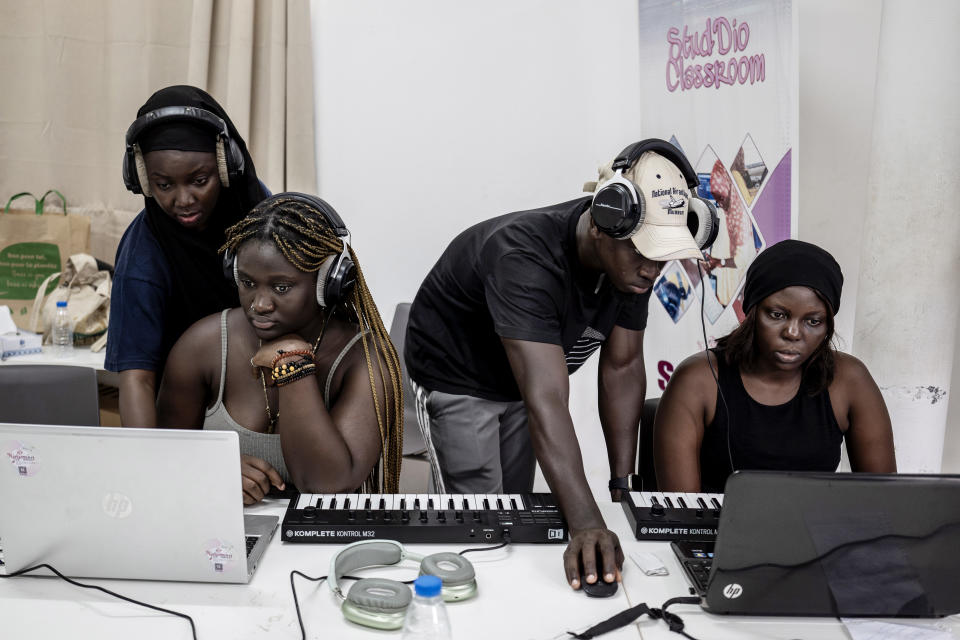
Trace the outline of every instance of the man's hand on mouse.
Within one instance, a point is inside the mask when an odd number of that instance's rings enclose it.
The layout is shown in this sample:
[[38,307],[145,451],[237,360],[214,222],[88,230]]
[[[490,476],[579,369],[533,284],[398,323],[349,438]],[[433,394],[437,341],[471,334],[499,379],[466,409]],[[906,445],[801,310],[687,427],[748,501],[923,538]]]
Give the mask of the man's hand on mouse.
[[615,533],[605,528],[588,528],[579,530],[571,531],[571,537],[563,556],[565,573],[569,584],[574,589],[579,589],[583,586],[581,582],[580,566],[582,562],[584,581],[591,584],[597,582],[602,571],[602,579],[607,582],[619,581],[624,557],[618,538]]

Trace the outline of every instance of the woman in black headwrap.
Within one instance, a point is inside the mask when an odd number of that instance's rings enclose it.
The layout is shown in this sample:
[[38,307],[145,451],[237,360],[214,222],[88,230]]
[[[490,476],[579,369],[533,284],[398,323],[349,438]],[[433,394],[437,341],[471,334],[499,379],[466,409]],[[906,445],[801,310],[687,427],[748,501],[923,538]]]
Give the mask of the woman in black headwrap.
[[239,220],[270,193],[258,179],[247,147],[222,107],[208,93],[191,86],[171,86],[155,92],[140,109],[127,134],[123,176],[128,190],[145,195],[145,206],[125,232],[117,251],[105,366],[108,370],[120,372],[120,413],[123,426],[156,426],[155,393],[168,353],[178,338],[193,322],[209,314],[238,305],[237,291],[231,280],[225,277],[218,249],[225,241],[225,229]]
[[741,325],[719,341],[714,349],[687,358],[674,372],[659,404],[655,421],[654,454],[659,491],[722,492],[727,476],[735,469],[836,471],[844,438],[853,471],[896,472],[890,417],[878,387],[863,363],[848,354],[837,352],[831,344],[843,280],[839,265],[829,253],[813,244],[788,239],[766,249],[750,264],[744,287],[743,308],[746,315]]

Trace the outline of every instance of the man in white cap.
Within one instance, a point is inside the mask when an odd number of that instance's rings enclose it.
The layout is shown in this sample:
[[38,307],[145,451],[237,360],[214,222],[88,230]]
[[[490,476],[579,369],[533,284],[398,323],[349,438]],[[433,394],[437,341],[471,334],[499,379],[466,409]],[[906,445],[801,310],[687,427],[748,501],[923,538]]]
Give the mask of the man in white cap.
[[612,497],[629,488],[635,467],[639,423],[646,385],[642,346],[650,292],[665,259],[702,258],[702,224],[693,225],[692,203],[702,217],[704,204],[690,191],[697,178],[683,154],[666,141],[651,139],[630,146],[602,171],[594,195],[539,209],[508,214],[473,225],[453,240],[422,283],[411,309],[405,345],[405,358],[415,392],[420,424],[432,465],[431,492],[478,494],[531,492],[537,459],[570,527],[571,539],[563,560],[568,581],[575,590],[585,582],[614,581],[624,558],[616,535],[607,529],[586,480],[580,451],[568,407],[569,377],[599,346],[599,414],[610,460]]

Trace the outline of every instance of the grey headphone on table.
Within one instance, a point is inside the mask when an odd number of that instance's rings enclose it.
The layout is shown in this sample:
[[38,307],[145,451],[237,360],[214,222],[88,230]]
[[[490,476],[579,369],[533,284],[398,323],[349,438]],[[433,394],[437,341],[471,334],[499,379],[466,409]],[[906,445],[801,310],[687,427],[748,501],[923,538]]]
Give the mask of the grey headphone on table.
[[425,556],[408,551],[398,542],[391,540],[366,540],[353,543],[340,550],[331,560],[327,581],[330,588],[343,602],[341,609],[346,619],[361,625],[381,629],[399,629],[403,624],[406,610],[412,599],[411,588],[400,581],[378,578],[367,578],[358,580],[345,595],[339,579],[363,567],[394,565],[406,560],[420,562],[420,575],[434,575],[442,580],[442,596],[445,601],[456,601],[468,599],[476,595],[477,587],[474,568],[470,562],[462,556],[451,552],[444,552]]

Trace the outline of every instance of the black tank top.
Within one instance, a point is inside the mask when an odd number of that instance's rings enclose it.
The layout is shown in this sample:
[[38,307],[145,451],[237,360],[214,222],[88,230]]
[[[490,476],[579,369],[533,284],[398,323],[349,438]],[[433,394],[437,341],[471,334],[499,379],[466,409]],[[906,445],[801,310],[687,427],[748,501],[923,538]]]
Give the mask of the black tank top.
[[[732,473],[730,455],[735,469],[835,471],[840,461],[843,436],[835,417],[827,389],[811,397],[802,387],[792,399],[781,405],[771,406],[758,403],[746,392],[738,369],[727,364],[723,356],[714,350],[717,356],[719,381],[726,407],[718,392],[714,420],[706,427],[700,451],[701,485],[703,492],[722,492],[728,475]],[[727,444],[728,424],[730,428],[729,455]]]

